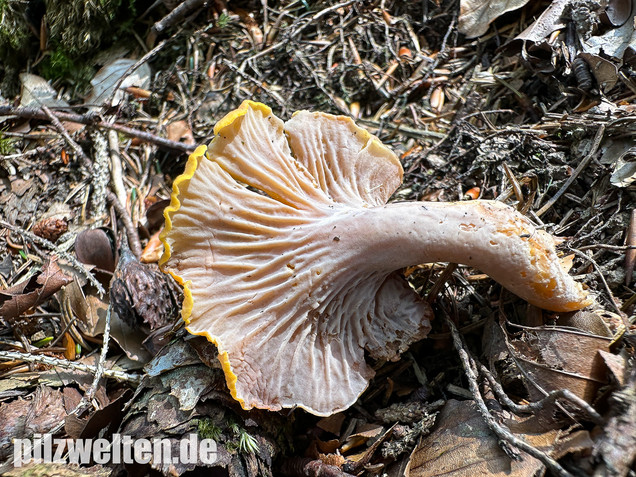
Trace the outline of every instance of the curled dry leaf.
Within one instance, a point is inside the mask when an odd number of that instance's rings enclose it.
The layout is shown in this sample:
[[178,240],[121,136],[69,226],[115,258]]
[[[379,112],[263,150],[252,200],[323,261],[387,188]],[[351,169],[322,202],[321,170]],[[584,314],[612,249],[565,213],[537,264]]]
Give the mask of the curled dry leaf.
[[73,277],[64,272],[54,260],[47,260],[40,271],[26,280],[9,288],[0,291],[0,316],[7,318],[15,318],[30,309],[41,304],[65,285],[73,281]]
[[171,204],[169,198],[164,200],[159,200],[153,203],[147,207],[146,212],[146,220],[147,224],[146,226],[151,233],[153,233],[160,229],[163,225],[164,221],[163,213],[165,208]]
[[140,257],[140,262],[145,263],[157,263],[161,257],[163,253],[164,248],[162,243],[159,237],[161,231],[157,231],[156,233],[151,236]]
[[474,38],[483,35],[488,29],[490,23],[500,16],[507,12],[520,8],[526,4],[529,0],[460,0],[460,14],[458,22],[458,30],[469,38]]
[[[560,62],[567,62],[568,68],[576,58],[584,59],[602,92],[611,90],[619,80],[618,74],[621,67],[633,65],[636,60],[636,34],[633,20],[636,9],[633,5],[633,0],[611,0],[604,3],[582,2],[571,0],[554,0],[535,22],[503,48],[509,53],[519,53],[531,68],[537,71],[547,73],[553,72]],[[566,35],[560,34],[567,28],[573,28],[578,39],[576,47],[565,41]],[[609,26],[609,28],[598,28],[601,23]]]
[[604,12],[601,15],[601,20],[606,24],[616,26],[614,27],[620,26],[627,22],[632,15],[632,0],[609,0]]

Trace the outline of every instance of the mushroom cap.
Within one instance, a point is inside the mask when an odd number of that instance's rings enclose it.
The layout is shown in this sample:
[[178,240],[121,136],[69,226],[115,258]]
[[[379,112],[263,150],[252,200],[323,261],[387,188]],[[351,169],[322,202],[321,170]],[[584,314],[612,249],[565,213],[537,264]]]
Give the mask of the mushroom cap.
[[365,389],[374,372],[364,361],[365,348],[374,359],[396,359],[411,343],[426,336],[430,328],[431,309],[391,268],[378,270],[365,267],[357,241],[342,244],[337,231],[362,209],[383,205],[402,181],[402,169],[397,157],[374,136],[355,125],[350,118],[300,111],[285,124],[263,104],[247,101],[216,124],[216,136],[208,148],[201,146],[189,157],[184,174],[174,180],[171,204],[165,211],[166,223],[162,238],[166,249],[159,264],[184,287],[183,318],[190,333],[204,336],[217,346],[229,389],[245,410],[254,407],[275,410],[297,406],[317,415],[329,415],[351,406]]

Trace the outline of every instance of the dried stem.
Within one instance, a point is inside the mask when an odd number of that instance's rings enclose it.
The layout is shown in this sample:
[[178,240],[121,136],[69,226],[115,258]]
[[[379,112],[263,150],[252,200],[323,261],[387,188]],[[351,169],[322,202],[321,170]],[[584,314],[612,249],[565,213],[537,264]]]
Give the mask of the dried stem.
[[451,319],[444,312],[445,320],[450,329],[452,336],[454,345],[458,353],[465,373],[468,379],[470,389],[480,413],[493,433],[503,442],[526,453],[542,462],[554,475],[561,477],[574,477],[570,473],[563,468],[557,461],[542,451],[534,447],[516,436],[503,426],[497,422],[495,418],[491,415],[479,390],[478,379],[475,370],[475,364],[464,347],[462,338]]
[[141,256],[142,252],[139,236],[130,216],[124,206],[119,201],[115,193],[109,192],[106,197],[118,214],[124,225],[130,246],[131,250],[138,259]]
[[[190,153],[195,150],[195,146],[163,138],[150,133],[125,126],[115,123],[110,123],[103,121],[97,116],[93,114],[82,115],[56,111],[52,111],[52,114],[61,121],[68,121],[117,131],[121,133],[164,148],[186,153]],[[50,120],[50,118],[43,110],[35,108],[26,108],[7,106],[0,106],[0,116],[16,116],[21,118]]]
[[[0,351],[0,360],[11,361],[17,360],[32,363],[36,363],[56,367],[90,373],[96,373],[98,367],[44,355],[37,355],[24,353],[13,351]],[[107,378],[114,379],[121,382],[125,382],[134,385],[138,385],[141,380],[141,376],[137,374],[131,374],[116,370],[104,369],[102,374]]]
[[92,273],[87,270],[85,266],[72,255],[59,249],[56,245],[49,241],[2,220],[0,220],[0,226],[4,227],[35,243],[55,252],[60,257],[67,261],[79,272],[87,278],[90,283],[95,287],[100,295],[104,295],[105,291],[100,283],[96,279]]

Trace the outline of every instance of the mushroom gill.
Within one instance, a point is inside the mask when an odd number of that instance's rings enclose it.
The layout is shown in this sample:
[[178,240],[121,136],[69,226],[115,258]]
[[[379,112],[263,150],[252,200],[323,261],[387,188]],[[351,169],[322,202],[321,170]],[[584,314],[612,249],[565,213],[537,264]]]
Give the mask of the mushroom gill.
[[377,139],[345,117],[301,111],[285,124],[264,105],[247,101],[217,124],[210,148],[201,145],[190,157],[184,173],[174,181],[171,205],[165,210],[164,253],[160,265],[184,286],[183,318],[192,334],[205,336],[217,346],[231,394],[247,409],[254,407],[276,410],[297,406],[317,415],[328,415],[352,406],[375,372],[365,362],[364,349],[375,359],[396,359],[410,344],[426,336],[433,312],[395,271],[409,265],[442,261],[464,263],[480,269],[511,291],[535,305],[553,311],[574,311],[591,303],[584,289],[567,274],[566,265],[556,256],[554,239],[512,208],[493,200],[452,203],[385,203],[402,181],[402,168],[396,156]]

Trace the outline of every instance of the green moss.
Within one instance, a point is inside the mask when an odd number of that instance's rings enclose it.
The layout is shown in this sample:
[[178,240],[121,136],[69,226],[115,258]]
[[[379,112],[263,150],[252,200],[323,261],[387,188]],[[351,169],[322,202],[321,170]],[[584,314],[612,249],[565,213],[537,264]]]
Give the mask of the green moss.
[[74,58],[70,55],[60,46],[59,46],[49,54],[41,63],[38,70],[39,74],[45,78],[53,81],[63,79],[67,81],[73,85],[77,91],[82,92],[88,89],[91,79],[95,73],[95,69],[85,62]]
[[50,38],[61,46],[68,55],[75,56],[91,52],[105,40],[110,42],[118,37],[124,31],[129,30],[132,25],[132,20],[135,16],[134,1],[122,2],[122,0],[94,0],[90,2],[75,0],[45,0],[46,10],[45,16],[50,29]]
[[0,0],[0,51],[6,48],[10,48],[14,50],[22,50],[28,42],[30,33],[27,22],[25,20],[27,14],[28,2],[13,0]]
[[15,153],[16,151],[13,138],[4,136],[0,130],[0,155],[9,155]]
[[218,442],[222,434],[222,431],[220,427],[216,426],[212,420],[208,418],[204,418],[199,421],[198,426],[198,434],[201,439],[211,439]]

